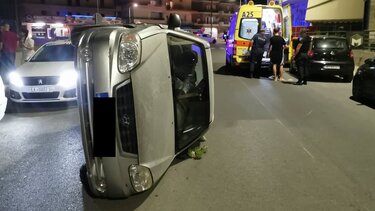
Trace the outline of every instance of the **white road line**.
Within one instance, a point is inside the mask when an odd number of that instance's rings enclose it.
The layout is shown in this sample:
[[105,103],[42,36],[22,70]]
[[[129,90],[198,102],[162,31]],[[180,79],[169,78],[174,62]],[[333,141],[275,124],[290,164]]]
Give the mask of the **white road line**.
[[306,153],[314,160],[315,158],[305,147],[301,146]]
[[[241,82],[249,91],[258,101],[269,113],[276,117],[265,105],[258,97],[258,96],[253,93],[253,92],[247,85],[244,81],[240,79]],[[285,128],[291,136],[296,137],[296,136],[281,120],[277,118],[275,118],[276,123],[277,122]],[[313,161],[315,161],[315,157],[312,154],[312,153],[307,150],[301,141],[299,141],[297,142],[304,151],[311,157]],[[308,115],[312,113],[312,109],[308,114]]]

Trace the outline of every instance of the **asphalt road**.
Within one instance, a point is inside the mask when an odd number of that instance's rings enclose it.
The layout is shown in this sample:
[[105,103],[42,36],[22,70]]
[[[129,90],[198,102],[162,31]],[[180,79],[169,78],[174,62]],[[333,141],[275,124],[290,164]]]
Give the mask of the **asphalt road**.
[[0,210],[178,210],[354,210],[375,210],[375,112],[373,106],[361,104],[350,99],[351,93],[351,83],[343,83],[336,78],[317,79],[306,86],[292,86],[293,77],[287,73],[285,83],[272,81],[266,78],[250,79],[240,74],[223,74],[224,50],[216,45],[213,50],[215,77],[215,122],[207,134],[208,153],[200,160],[176,160],[155,188],[149,191],[121,200],[92,199],[84,191],[80,183],[79,170],[84,162],[77,109],[75,105],[62,106],[54,105],[44,105],[40,107],[24,107],[17,113],[8,113],[0,123]]

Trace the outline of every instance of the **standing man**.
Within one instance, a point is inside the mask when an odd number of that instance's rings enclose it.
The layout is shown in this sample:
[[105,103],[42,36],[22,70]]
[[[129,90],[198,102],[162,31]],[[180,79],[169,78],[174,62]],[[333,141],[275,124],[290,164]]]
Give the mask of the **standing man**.
[[310,48],[311,38],[311,37],[307,35],[307,31],[306,29],[302,29],[300,33],[301,38],[296,48],[295,55],[294,53],[294,58],[296,62],[299,75],[298,76],[298,81],[294,84],[296,85],[300,85],[304,84],[307,85],[307,61],[308,57],[307,54]]
[[280,30],[279,28],[275,28],[273,37],[271,37],[270,41],[270,45],[268,54],[270,57],[271,62],[273,71],[274,81],[277,81],[278,77],[278,68],[280,73],[279,76],[279,80],[283,81],[283,70],[284,58],[283,60],[284,54],[284,49],[287,47],[284,38],[280,36]]
[[15,62],[16,50],[18,43],[18,38],[16,33],[11,31],[10,30],[10,25],[5,23],[4,28],[4,32],[1,33],[0,42],[0,49],[2,53],[1,57],[2,63],[2,75],[6,82],[7,81],[7,77],[6,76],[9,70],[15,69]]
[[264,52],[264,46],[266,45],[267,39],[266,41],[265,31],[264,29],[260,29],[258,33],[253,36],[250,57],[250,78],[255,77],[255,78],[259,78],[260,77],[261,69],[261,65]]

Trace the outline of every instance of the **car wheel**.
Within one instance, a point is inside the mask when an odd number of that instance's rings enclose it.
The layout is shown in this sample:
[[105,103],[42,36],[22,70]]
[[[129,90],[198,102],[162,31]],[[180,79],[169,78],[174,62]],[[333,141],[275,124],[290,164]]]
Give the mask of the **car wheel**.
[[101,197],[100,197],[94,194],[90,187],[90,185],[88,179],[87,172],[87,168],[86,164],[85,164],[81,166],[79,174],[82,185],[83,188],[88,195],[93,198],[103,198]]
[[359,85],[359,81],[358,79],[354,79],[353,81],[352,90],[352,94],[354,99],[356,100],[360,100],[361,98],[361,93]]
[[343,81],[346,82],[351,82],[353,79],[353,73],[349,73],[351,74],[345,75],[343,77]]
[[20,106],[22,105],[17,104],[19,103],[14,102],[8,98],[7,106],[6,109],[5,113],[18,113],[20,110]]

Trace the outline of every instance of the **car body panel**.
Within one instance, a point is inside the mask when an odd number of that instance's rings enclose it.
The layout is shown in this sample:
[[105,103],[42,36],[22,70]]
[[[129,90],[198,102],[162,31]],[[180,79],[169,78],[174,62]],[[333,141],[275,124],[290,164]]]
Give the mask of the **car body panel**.
[[356,95],[355,94],[354,90],[358,90],[357,94],[359,94],[359,96],[355,96],[353,97],[359,98],[363,98],[368,99],[375,100],[375,58],[371,59],[365,60],[365,64],[361,65],[358,69],[354,78],[353,83],[353,95]]
[[[152,170],[154,180],[159,179],[174,158],[175,152],[175,144],[166,144],[166,140],[175,140],[174,132],[175,128],[174,123],[174,115],[173,102],[172,87],[170,83],[171,77],[170,63],[169,61],[166,33],[148,37],[142,40],[142,65],[135,69],[131,74],[134,93],[134,98],[135,110],[137,118],[137,126],[139,161],[140,164],[144,164]],[[168,59],[161,59],[160,55],[165,55]],[[156,70],[159,74],[154,74]],[[149,144],[149,139],[153,144]],[[164,146],[162,147],[154,147],[157,146]]]
[[0,120],[4,117],[6,108],[7,106],[7,97],[5,95],[5,89],[2,78],[0,75]]

